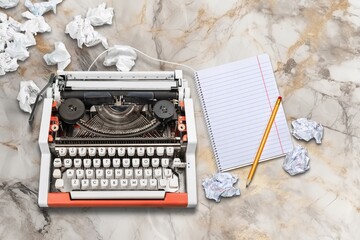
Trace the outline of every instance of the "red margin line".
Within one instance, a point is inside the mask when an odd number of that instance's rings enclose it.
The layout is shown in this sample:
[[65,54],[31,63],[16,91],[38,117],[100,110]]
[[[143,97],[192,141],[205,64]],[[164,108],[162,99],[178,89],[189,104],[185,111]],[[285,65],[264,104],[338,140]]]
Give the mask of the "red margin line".
[[[267,88],[265,82],[263,74],[259,60],[257,55],[256,57],[258,65],[261,75],[263,83],[266,93],[270,109],[270,112],[272,112],[272,109],[270,99],[269,97]],[[284,152],[282,144],[278,130],[277,125],[275,120],[274,123],[276,130],[278,138],[282,152],[283,154]]]

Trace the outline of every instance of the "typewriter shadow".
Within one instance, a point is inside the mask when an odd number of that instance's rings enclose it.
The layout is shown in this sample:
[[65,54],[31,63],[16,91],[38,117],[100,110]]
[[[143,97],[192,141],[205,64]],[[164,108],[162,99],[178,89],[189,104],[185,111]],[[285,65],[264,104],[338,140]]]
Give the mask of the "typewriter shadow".
[[141,215],[150,214],[155,215],[172,214],[191,215],[196,212],[196,208],[160,208],[142,207],[138,208],[132,207],[122,207],[98,208],[51,208],[46,211],[51,215],[56,215],[60,216],[62,215],[71,216],[75,216],[84,214],[89,215],[119,215],[119,216],[124,215],[128,216],[129,215]]

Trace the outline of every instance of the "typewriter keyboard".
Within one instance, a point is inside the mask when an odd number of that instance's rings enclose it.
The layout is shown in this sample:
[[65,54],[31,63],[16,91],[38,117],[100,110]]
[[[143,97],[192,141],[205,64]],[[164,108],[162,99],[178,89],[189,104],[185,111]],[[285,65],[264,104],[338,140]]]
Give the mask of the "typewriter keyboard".
[[52,177],[54,181],[54,185],[57,190],[62,192],[79,191],[94,191],[103,190],[107,191],[120,190],[132,191],[133,190],[163,190],[167,192],[175,192],[179,190],[179,176],[174,172],[174,168],[185,168],[186,164],[176,157],[174,147],[77,147],[71,147],[69,148],[61,147],[55,149],[57,155],[53,160],[53,166]]

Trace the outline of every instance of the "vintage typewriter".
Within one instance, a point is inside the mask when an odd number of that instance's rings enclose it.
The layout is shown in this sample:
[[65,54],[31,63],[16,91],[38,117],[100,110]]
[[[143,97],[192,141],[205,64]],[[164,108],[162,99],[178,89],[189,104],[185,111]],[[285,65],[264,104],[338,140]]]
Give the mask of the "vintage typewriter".
[[66,72],[60,71],[50,79],[44,100],[39,138],[41,153],[41,164],[38,203],[40,207],[91,207],[114,206],[195,207],[197,203],[195,153],[197,143],[193,105],[188,85],[180,70],[173,71],[145,72]]

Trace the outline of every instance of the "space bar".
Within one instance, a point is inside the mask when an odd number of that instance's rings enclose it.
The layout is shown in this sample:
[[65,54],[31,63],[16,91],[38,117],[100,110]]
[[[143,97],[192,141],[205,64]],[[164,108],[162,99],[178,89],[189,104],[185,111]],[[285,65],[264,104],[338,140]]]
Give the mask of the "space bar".
[[70,194],[72,199],[164,199],[165,195],[165,191],[71,191]]

